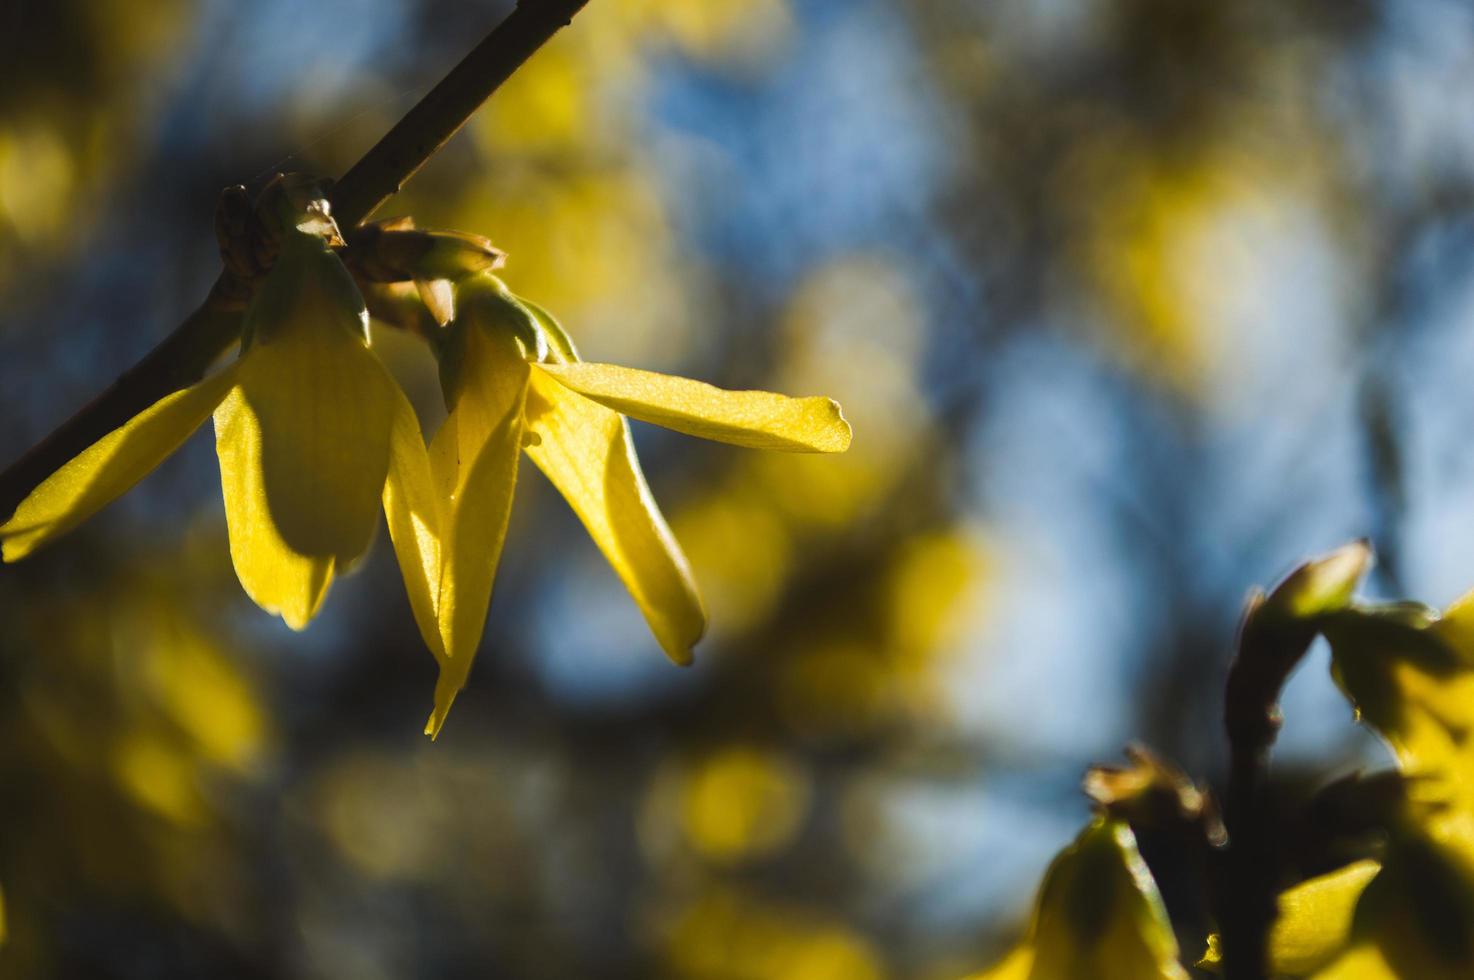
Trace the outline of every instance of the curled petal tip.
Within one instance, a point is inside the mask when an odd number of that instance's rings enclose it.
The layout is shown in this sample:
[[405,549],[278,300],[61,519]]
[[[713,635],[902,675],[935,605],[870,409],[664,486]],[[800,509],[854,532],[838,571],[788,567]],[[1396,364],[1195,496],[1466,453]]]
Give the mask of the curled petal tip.
[[849,449],[852,441],[853,433],[853,427],[844,415],[842,407],[838,401],[831,398],[827,400],[830,408],[834,415],[835,429],[830,445],[825,447],[825,451],[842,453]]

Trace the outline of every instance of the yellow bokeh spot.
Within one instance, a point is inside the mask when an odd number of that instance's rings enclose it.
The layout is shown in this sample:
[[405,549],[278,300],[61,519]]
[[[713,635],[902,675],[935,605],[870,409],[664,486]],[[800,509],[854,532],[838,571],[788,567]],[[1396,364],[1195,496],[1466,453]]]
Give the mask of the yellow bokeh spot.
[[794,731],[809,737],[852,737],[865,733],[893,714],[894,700],[889,669],[874,647],[837,637],[821,637],[801,645],[792,658],[784,662],[779,679],[779,704],[784,720]]
[[743,747],[722,750],[702,762],[688,775],[682,792],[681,821],[686,837],[696,851],[715,862],[735,862],[771,854],[789,842],[795,834],[808,807],[809,787],[806,775],[794,763],[776,753]]
[[789,980],[879,980],[882,972],[870,947],[849,933],[838,930],[827,930],[794,944],[792,951],[786,958],[783,976]]
[[365,875],[384,879],[424,877],[444,863],[443,835],[435,832],[436,802],[415,770],[404,761],[362,753],[345,758],[333,767],[317,788],[315,806],[323,832],[352,866]]
[[125,792],[137,802],[174,823],[187,826],[199,825],[204,818],[204,806],[200,795],[195,767],[191,759],[181,751],[178,746],[157,735],[141,731],[135,731],[123,737],[114,750],[113,767],[116,778]]
[[182,730],[195,741],[202,756],[213,763],[241,770],[253,763],[263,744],[265,726],[254,692],[243,678],[233,670],[227,658],[204,636],[177,625],[160,631],[158,642],[151,651],[146,672],[156,698]]
[[1283,237],[1286,218],[1315,201],[1306,175],[1315,165],[1314,147],[1305,146],[1274,160],[1233,145],[1209,146],[1164,156],[1141,151],[1126,141],[1107,141],[1081,150],[1060,175],[1061,192],[1075,197],[1086,216],[1080,259],[1107,306],[1106,345],[1130,367],[1189,394],[1199,394],[1206,383],[1224,384],[1241,365],[1243,298],[1272,286],[1273,266],[1267,265],[1260,247],[1267,233]]
[[21,240],[33,243],[58,233],[70,212],[71,197],[77,177],[76,164],[68,148],[54,129],[38,126],[26,126],[0,132],[0,221],[9,226]]
[[[498,163],[497,179],[477,182],[467,196],[446,213],[456,226],[491,230],[497,244],[510,255],[505,278],[511,289],[554,311],[577,335],[581,354],[588,360],[611,361],[653,370],[675,369],[689,342],[692,319],[684,301],[683,276],[675,274],[671,231],[663,202],[644,168],[613,163],[594,166],[581,161],[549,170]],[[442,206],[430,204],[426,210],[433,213]]]
[[[730,493],[727,487],[721,491],[684,507],[673,515],[672,528],[688,556],[707,602],[712,629],[736,633],[763,620],[780,597],[793,560],[793,545],[787,528],[775,513],[747,495]],[[786,461],[796,461],[795,457],[784,455]]]
[[965,532],[949,531],[925,536],[908,543],[891,575],[890,606],[890,629],[897,647],[903,651],[926,650],[957,640],[965,623],[959,616],[959,601],[969,594],[970,588],[983,570],[981,552]]
[[545,46],[507,81],[483,112],[473,118],[472,133],[486,153],[565,151],[576,147],[586,137],[585,128],[592,125],[586,69],[574,44],[575,38],[564,34]]
[[947,701],[945,658],[958,649],[968,628],[978,617],[977,600],[982,592],[981,579],[985,571],[983,555],[974,534],[964,527],[925,535],[907,542],[890,574],[887,634],[898,687],[907,695],[912,712],[935,719],[935,710]]
[[792,29],[792,16],[786,0],[706,0],[700,3],[679,2],[673,3],[662,0],[622,0],[622,7],[644,27],[669,40],[690,56],[712,61],[745,62],[757,60],[779,48]]
[[673,916],[666,926],[666,953],[675,974],[693,980],[871,980],[883,980],[888,975],[880,955],[863,936],[804,907],[787,904],[767,904],[731,890],[714,889],[697,897]]

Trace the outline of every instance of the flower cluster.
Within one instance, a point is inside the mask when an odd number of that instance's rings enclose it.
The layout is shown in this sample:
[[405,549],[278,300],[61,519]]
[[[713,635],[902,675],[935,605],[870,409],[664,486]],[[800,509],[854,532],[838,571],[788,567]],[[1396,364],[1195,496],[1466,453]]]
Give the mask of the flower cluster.
[[[325,200],[299,182],[277,181],[257,205],[271,230],[270,264],[245,311],[240,354],[221,371],[163,398],[77,455],[33,491],[0,528],[4,561],[16,561],[69,530],[138,482],[213,414],[232,561],[247,595],[295,629],[304,628],[321,606],[334,577],[352,567],[369,547],[382,507],[420,633],[441,667],[427,734],[436,735],[467,676],[482,634],[521,457],[525,453],[563,494],[630,592],[668,656],[685,664],[705,627],[704,609],[686,560],[644,483],[625,416],[735,445],[795,452],[844,452],[851,430],[833,400],[720,390],[700,382],[581,360],[560,325],[546,311],[512,294],[492,272],[501,255],[473,235],[419,232],[400,222],[356,230],[345,262]],[[402,320],[404,294],[383,284],[412,283],[413,320],[438,354],[448,416],[427,446],[414,410],[369,343],[369,295],[375,314]]]

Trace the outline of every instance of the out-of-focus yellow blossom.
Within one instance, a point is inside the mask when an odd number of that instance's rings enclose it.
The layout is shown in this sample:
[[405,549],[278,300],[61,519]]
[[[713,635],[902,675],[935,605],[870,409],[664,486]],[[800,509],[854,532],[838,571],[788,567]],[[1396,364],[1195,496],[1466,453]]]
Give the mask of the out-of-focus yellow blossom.
[[1278,975],[1334,980],[1414,977],[1436,979],[1474,976],[1474,753],[1466,736],[1474,720],[1474,593],[1468,593],[1442,614],[1414,603],[1352,608],[1334,614],[1324,626],[1332,647],[1334,677],[1363,720],[1388,742],[1405,777],[1408,797],[1400,824],[1392,829],[1381,861],[1363,861],[1303,883],[1280,896],[1280,916],[1270,937],[1271,966]]
[[[1290,131],[1267,152],[1218,141],[1165,153],[1119,132],[1082,145],[1058,173],[1059,193],[1080,213],[1084,229],[1077,258],[1101,296],[1108,315],[1101,339],[1110,351],[1147,378],[1169,384],[1190,398],[1232,386],[1246,370],[1243,322],[1254,315],[1244,300],[1265,291],[1283,271],[1262,245],[1280,239],[1299,222],[1319,220],[1320,148],[1302,132]],[[1256,116],[1243,120],[1245,126],[1266,128],[1273,124]]]
[[[1371,881],[1382,868],[1378,861],[1362,860],[1300,883],[1281,894],[1278,900],[1278,914],[1269,937],[1271,967],[1276,975],[1303,977],[1311,975],[1335,961],[1349,946],[1357,903]],[[1208,949],[1198,965],[1215,970],[1222,961],[1217,934],[1209,936]]]
[[1098,980],[1186,980],[1187,975],[1178,961],[1178,948],[1157,888],[1136,847],[1134,835],[1123,821],[1100,816],[1050,864],[1041,888],[1032,925],[1026,940],[994,968],[974,976],[971,980],[1077,980],[1086,976]]
[[1332,648],[1333,675],[1363,721],[1388,742],[1416,802],[1439,805],[1439,815],[1429,818],[1449,833],[1469,834],[1469,821],[1474,809],[1474,749],[1466,735],[1474,723],[1474,592],[1469,592],[1442,614],[1412,603],[1355,609],[1342,614],[1325,629]]
[[318,610],[334,576],[359,559],[371,540],[385,486],[422,483],[429,463],[414,413],[401,391],[367,346],[365,305],[351,277],[324,237],[332,227],[323,202],[312,200],[284,221],[280,254],[246,312],[241,356],[225,370],[160,400],[79,454],[35,489],[0,528],[4,560],[15,561],[73,527],[134,485],[173,451],[213,413],[231,553],[239,580],[252,600],[301,630]]
[[705,613],[684,556],[651,497],[635,456],[625,415],[694,435],[749,447],[801,452],[841,452],[850,444],[850,429],[834,400],[820,397],[796,399],[765,392],[727,392],[699,382],[610,365],[581,362],[561,328],[545,312],[512,296],[490,273],[464,279],[456,289],[457,314],[442,345],[441,372],[449,415],[431,443],[429,473],[385,497],[391,532],[422,634],[442,666],[427,734],[437,735],[452,700],[463,685],[482,634],[498,557],[505,537],[520,453],[523,449],[565,497],[631,593],[665,652],[684,665],[705,628]]
[[[1366,860],[1299,884],[1279,897],[1279,917],[1269,937],[1270,967],[1274,975],[1317,980],[1395,980],[1415,977],[1421,980],[1454,980],[1474,975],[1474,855],[1465,843],[1436,840],[1415,823],[1393,830],[1382,862]],[[1211,947],[1203,965],[1214,966],[1218,958]]]
[[884,980],[887,974],[881,955],[865,938],[837,921],[800,905],[769,903],[728,888],[710,888],[661,923],[671,974],[696,980]]
[[681,822],[687,839],[703,855],[714,862],[731,864],[768,855],[792,841],[809,806],[810,785],[804,771],[789,759],[777,753],[739,746],[717,752],[686,775],[682,788]]

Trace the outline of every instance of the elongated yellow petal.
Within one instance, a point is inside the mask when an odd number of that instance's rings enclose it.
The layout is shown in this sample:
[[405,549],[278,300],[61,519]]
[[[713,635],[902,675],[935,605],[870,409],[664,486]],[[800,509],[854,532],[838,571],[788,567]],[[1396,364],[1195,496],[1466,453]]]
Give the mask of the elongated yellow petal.
[[424,731],[437,737],[454,698],[466,681],[483,633],[498,564],[509,521],[524,428],[523,409],[529,372],[521,348],[511,334],[472,322],[460,322],[452,339],[457,360],[456,404],[433,440],[429,452],[430,477],[442,501],[441,565],[438,590],[438,616],[441,639],[440,674],[435,691],[435,707]]
[[445,652],[435,693],[435,708],[426,727],[426,734],[437,736],[453,700],[466,681],[483,632],[497,568],[510,517],[523,432],[522,406],[518,401],[486,440],[469,468],[452,505],[449,534],[445,541],[439,598],[439,618]]
[[191,387],[166,396],[83,451],[40,484],[20,505],[0,530],[4,561],[17,561],[54,538],[70,530],[137,483],[183,443],[215,409],[235,380],[236,365]]
[[361,335],[362,300],[355,306],[338,292],[347,273],[335,257],[329,253],[309,259],[311,275],[304,277],[286,322],[272,325],[269,342],[258,324],[255,344],[243,355],[239,384],[261,425],[263,482],[270,513],[284,541],[300,554],[336,556],[340,567],[356,559],[367,548],[377,521],[387,469],[397,387]]
[[697,381],[607,364],[581,362],[535,366],[567,387],[622,414],[694,436],[754,448],[798,452],[843,452],[850,446],[851,430],[836,401],[822,397],[793,398],[763,391],[728,391]]
[[536,439],[527,449],[528,455],[562,493],[632,595],[666,654],[679,665],[691,662],[691,649],[704,632],[707,618],[685,557],[654,502],[641,472],[627,425],[617,412],[582,397],[552,379],[548,373],[533,368],[527,406],[528,427]]
[[267,612],[280,615],[291,629],[302,630],[320,607],[333,575],[334,556],[309,556],[293,551],[282,539],[268,510],[260,466],[262,433],[259,421],[240,388],[233,389],[215,412],[216,445],[233,563],[238,577],[248,596]]
[[438,599],[441,562],[441,539],[444,523],[427,452],[415,413],[405,396],[396,387],[389,468],[383,492],[383,505],[393,545],[417,625],[428,648],[440,659],[444,654],[438,622]]
[[398,391],[392,379],[367,346],[362,331],[366,311],[349,275],[335,255],[317,238],[291,235],[245,316],[249,345],[239,361],[238,386],[217,414],[217,439],[233,558],[244,588],[266,609],[280,613],[288,624],[300,629],[317,609],[335,570],[340,572],[365,552],[375,529],[389,465],[390,437]]

